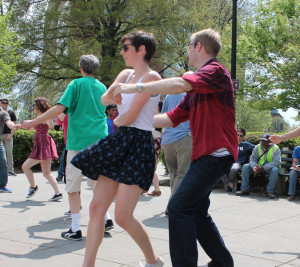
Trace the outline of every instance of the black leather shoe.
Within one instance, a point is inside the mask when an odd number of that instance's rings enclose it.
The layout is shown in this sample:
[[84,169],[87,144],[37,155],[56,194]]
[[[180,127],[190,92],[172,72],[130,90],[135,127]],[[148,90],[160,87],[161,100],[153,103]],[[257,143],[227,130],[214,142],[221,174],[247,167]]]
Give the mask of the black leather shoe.
[[272,192],[267,192],[267,197],[270,199],[275,199],[276,197],[276,195]]
[[63,176],[57,176],[56,180],[58,181],[62,181],[63,180]]
[[250,194],[249,191],[239,190],[241,191],[238,191],[234,194],[237,196],[245,196]]

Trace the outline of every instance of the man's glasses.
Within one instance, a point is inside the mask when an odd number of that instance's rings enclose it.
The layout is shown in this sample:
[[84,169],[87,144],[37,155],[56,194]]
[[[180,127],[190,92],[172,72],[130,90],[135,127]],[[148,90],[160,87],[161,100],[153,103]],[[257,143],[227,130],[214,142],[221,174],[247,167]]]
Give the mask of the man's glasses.
[[124,44],[123,43],[122,48],[124,51],[125,52],[127,52],[128,48],[129,45],[133,45],[131,44]]
[[238,134],[238,137],[242,137],[241,138],[245,136],[243,135]]
[[0,103],[5,104],[9,104],[9,102],[3,102],[3,101]]
[[198,43],[198,42],[194,43],[191,43],[185,46],[186,51],[189,52],[191,44],[192,45],[194,45]]

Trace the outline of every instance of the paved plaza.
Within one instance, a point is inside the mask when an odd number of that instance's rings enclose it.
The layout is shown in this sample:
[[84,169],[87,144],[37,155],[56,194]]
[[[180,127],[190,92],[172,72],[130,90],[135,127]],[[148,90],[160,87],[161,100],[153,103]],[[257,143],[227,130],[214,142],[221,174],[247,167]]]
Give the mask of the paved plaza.
[[[0,267],[23,267],[54,267],[81,266],[85,248],[85,238],[81,241],[73,241],[65,240],[60,237],[61,232],[68,229],[71,222],[70,217],[64,216],[64,212],[68,210],[68,200],[66,192],[61,202],[47,202],[53,194],[51,187],[41,173],[36,173],[35,177],[40,189],[32,199],[25,200],[29,185],[24,174],[19,174],[15,177],[9,177],[8,188],[14,190],[12,194],[0,193],[0,225],[1,229],[0,244]],[[215,189],[212,194],[210,212],[234,258],[236,267],[267,267],[282,266],[287,267],[300,266],[300,201],[289,202],[283,197],[273,200],[269,200],[261,194],[254,194],[247,197],[238,197],[219,189]],[[135,212],[135,217],[145,225],[155,250],[164,259],[166,267],[171,267],[168,240],[168,219],[164,214],[170,192],[170,188],[166,186],[161,186],[162,194],[159,198],[142,195]],[[115,228],[106,234],[97,256],[96,266],[103,267],[118,267],[122,266],[139,267],[139,261],[144,259],[142,253],[126,232],[115,224]],[[84,237],[86,236],[88,221],[88,208],[92,195],[92,190],[88,188],[84,179],[82,186],[82,198],[81,227]],[[199,246],[199,257],[198,266],[204,266],[210,259]],[[158,170],[161,182],[165,182],[168,178],[164,173],[164,169],[160,163]],[[110,209],[111,216],[114,217],[114,202]],[[60,181],[59,186],[63,192],[64,184]]]

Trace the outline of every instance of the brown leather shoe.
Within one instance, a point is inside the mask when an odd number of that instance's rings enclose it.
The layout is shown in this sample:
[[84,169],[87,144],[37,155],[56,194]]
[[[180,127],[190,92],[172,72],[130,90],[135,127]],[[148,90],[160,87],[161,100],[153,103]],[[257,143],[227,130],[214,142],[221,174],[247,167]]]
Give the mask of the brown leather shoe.
[[292,201],[295,200],[295,195],[290,195],[287,199],[288,201]]
[[159,190],[155,190],[150,193],[147,193],[147,195],[152,196],[160,196],[161,195],[161,191]]
[[238,191],[234,194],[237,196],[245,196],[250,194],[249,191],[239,190],[241,191]]

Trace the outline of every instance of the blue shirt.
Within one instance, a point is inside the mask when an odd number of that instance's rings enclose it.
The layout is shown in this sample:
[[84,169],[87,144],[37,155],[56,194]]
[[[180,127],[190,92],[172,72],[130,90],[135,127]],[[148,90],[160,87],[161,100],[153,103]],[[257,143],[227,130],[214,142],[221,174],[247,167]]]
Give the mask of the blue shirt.
[[296,146],[298,147],[294,147],[296,148],[294,149],[292,157],[298,160],[297,163],[298,166],[300,163],[300,146]]
[[[176,128],[172,127],[166,127],[164,130],[162,137],[162,145],[165,145],[174,143],[186,136],[191,134],[190,124],[189,126],[190,121],[188,120],[178,125]],[[169,95],[165,98],[162,109],[162,113],[172,110],[179,104],[185,95],[187,93],[180,93],[182,94],[173,95]]]
[[110,134],[114,133],[113,120],[108,118],[107,118],[108,132],[108,134]]
[[253,149],[254,149],[255,145],[252,144],[248,142],[241,142],[238,147],[238,157],[237,164],[238,162],[241,166],[246,163],[247,163],[251,154]]

